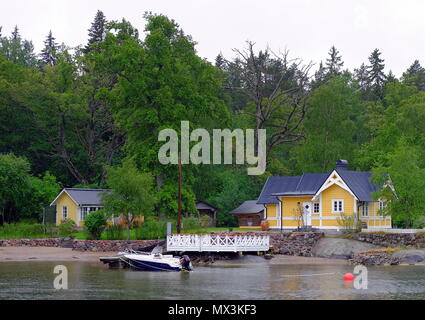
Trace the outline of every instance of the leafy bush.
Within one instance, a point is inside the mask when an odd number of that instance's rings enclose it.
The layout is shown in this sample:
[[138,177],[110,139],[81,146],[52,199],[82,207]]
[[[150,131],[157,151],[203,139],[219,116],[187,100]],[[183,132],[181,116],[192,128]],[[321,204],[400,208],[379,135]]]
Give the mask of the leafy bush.
[[425,227],[425,216],[421,216],[417,218],[414,223],[414,228],[417,229],[424,229]]
[[44,229],[44,231],[45,235],[51,238],[55,238],[56,237],[59,235],[59,227],[54,224],[45,224]]
[[209,216],[207,215],[205,215],[201,217],[200,223],[202,228],[206,228],[211,227],[212,223],[213,223],[213,219]]
[[106,229],[107,225],[107,218],[105,214],[102,210],[98,210],[100,211],[92,212],[86,217],[85,222],[85,228],[88,233],[90,239],[94,240],[98,240],[100,239],[103,232]]
[[35,225],[39,224],[39,220],[38,222],[37,219],[31,218],[28,218],[24,219],[20,219],[18,224],[21,225]]
[[40,224],[20,224],[19,226],[19,230],[24,238],[28,238],[37,237],[44,234],[43,226]]
[[108,227],[107,227],[105,231],[107,240],[124,240],[125,236],[124,233],[124,231],[120,225],[113,225]]
[[62,221],[58,228],[59,230],[59,235],[60,237],[64,237],[75,238],[75,237],[77,233],[77,227],[76,223],[73,220],[67,219],[63,221]]
[[148,218],[143,224],[141,228],[139,228],[135,229],[136,235],[136,239],[141,240],[155,240],[161,238],[166,238],[167,234],[167,222],[163,221],[160,221],[154,218]]
[[202,227],[201,221],[199,218],[193,217],[187,217],[189,218],[184,218],[182,222],[183,226],[183,232],[186,233],[200,233],[205,232],[205,228]]
[[362,223],[359,219],[356,223],[356,221],[355,217],[351,215],[346,215],[343,213],[341,213],[341,217],[337,217],[338,224],[343,228],[342,232],[348,235],[357,233],[361,232],[362,228]]

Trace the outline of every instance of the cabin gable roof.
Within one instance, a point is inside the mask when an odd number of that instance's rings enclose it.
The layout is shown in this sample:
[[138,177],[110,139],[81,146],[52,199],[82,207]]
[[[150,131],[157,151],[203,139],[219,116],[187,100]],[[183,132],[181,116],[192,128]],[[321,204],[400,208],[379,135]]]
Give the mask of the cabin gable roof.
[[67,194],[78,206],[102,206],[101,195],[102,193],[110,190],[104,189],[81,189],[69,188],[65,188],[51,204],[51,206],[56,205],[58,200],[63,194]]
[[200,200],[196,201],[196,209],[199,210],[209,210],[215,212],[217,212],[219,209],[204,201]]
[[247,201],[245,202],[240,206],[236,209],[229,213],[234,215],[241,214],[256,214],[264,212],[264,206],[262,205],[257,204],[257,200],[253,200],[251,201]]

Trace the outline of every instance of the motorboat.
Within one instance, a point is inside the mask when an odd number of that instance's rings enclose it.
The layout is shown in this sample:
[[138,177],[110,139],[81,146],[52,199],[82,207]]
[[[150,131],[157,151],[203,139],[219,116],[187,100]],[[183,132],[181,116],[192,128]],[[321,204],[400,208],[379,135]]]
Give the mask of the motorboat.
[[125,261],[133,268],[138,270],[149,271],[164,271],[169,272],[192,271],[193,269],[192,264],[188,256],[184,256],[180,258],[169,255],[163,255],[160,253],[145,255],[147,254],[128,254],[123,256],[124,261]]
[[131,250],[124,252],[120,252],[117,256],[121,261],[129,266],[134,269],[142,271],[167,272],[178,272],[185,271],[189,272],[194,270],[190,259],[187,255],[180,257],[175,257],[171,255],[162,255],[162,247],[156,247],[151,253],[141,252]]

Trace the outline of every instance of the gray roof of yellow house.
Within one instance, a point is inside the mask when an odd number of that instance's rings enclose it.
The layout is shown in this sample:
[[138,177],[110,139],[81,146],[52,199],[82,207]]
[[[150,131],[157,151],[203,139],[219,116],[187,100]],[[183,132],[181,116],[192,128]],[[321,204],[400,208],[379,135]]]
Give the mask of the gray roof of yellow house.
[[78,205],[83,206],[101,206],[101,195],[104,191],[110,191],[106,189],[83,189],[69,188],[65,188],[54,201],[53,201],[51,205],[55,205],[57,200],[63,193],[67,193]]
[[382,188],[372,183],[372,173],[370,172],[355,171],[351,171],[340,169],[336,169],[337,172],[353,193],[355,194],[359,201],[363,201],[368,202],[373,201],[373,193],[378,191]]
[[[317,174],[305,174],[301,176],[274,177],[270,177],[267,181],[263,189],[257,202],[259,204],[279,204],[278,196],[314,196],[320,189],[332,173],[321,173]],[[348,170],[348,161],[338,161],[337,166],[335,170],[344,182],[358,199],[360,201],[368,202],[373,201],[373,193],[379,190],[381,188],[373,184],[371,180],[372,176],[371,172],[353,171]]]
[[231,212],[231,214],[235,215],[238,214],[255,214],[260,213],[264,211],[264,205],[261,205],[257,204],[257,200],[252,200],[254,201],[248,201],[244,202],[241,206]]

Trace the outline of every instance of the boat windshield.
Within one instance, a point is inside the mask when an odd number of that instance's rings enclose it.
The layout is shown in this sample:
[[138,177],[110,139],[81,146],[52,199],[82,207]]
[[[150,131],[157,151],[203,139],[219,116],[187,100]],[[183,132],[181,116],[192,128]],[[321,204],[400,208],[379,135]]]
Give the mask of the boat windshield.
[[151,254],[156,256],[158,254],[162,254],[163,252],[163,248],[162,246],[158,246],[156,247],[152,250]]

